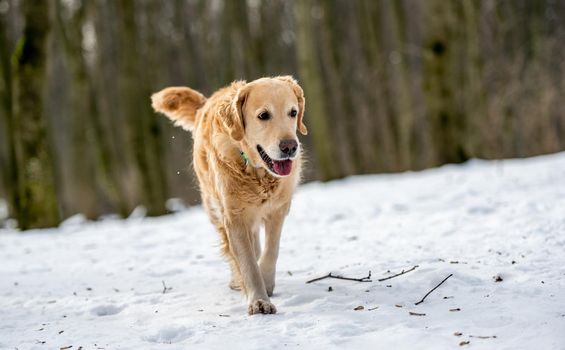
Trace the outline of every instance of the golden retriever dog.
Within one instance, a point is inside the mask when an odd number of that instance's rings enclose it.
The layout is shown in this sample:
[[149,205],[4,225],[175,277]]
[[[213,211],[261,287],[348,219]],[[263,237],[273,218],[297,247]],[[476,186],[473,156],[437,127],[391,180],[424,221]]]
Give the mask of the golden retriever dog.
[[[275,285],[276,262],[278,257],[280,236],[284,220],[289,211],[292,195],[300,180],[301,166],[301,147],[295,130],[306,136],[307,130],[303,122],[305,103],[303,90],[290,75],[270,78],[262,78],[251,82],[237,81],[219,90],[208,99],[200,93],[187,87],[170,87],[152,95],[152,107],[172,120],[174,124],[192,132],[194,142],[193,153],[193,166],[199,181],[203,205],[221,238],[222,252],[230,262],[232,278],[229,286],[233,289],[242,289],[247,297],[248,314],[276,314],[276,308],[270,301]],[[265,230],[264,249],[261,250],[259,234],[262,225]]]

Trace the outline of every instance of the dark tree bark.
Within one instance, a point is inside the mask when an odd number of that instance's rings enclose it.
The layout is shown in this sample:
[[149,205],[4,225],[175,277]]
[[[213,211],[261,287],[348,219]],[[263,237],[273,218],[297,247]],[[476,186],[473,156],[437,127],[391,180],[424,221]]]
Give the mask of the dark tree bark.
[[135,192],[137,181],[133,168],[125,131],[127,124],[122,116],[118,84],[116,81],[119,76],[117,50],[118,44],[113,23],[117,22],[115,11],[116,4],[112,2],[94,1],[88,3],[91,21],[97,41],[96,50],[93,61],[89,66],[93,93],[96,97],[92,107],[96,116],[93,120],[95,138],[99,143],[97,155],[97,161],[101,175],[99,179],[102,187],[106,189],[109,197],[110,207],[105,212],[117,212],[123,216],[128,215],[139,202]]
[[400,169],[404,170],[411,169],[413,162],[413,141],[412,134],[415,125],[412,98],[410,86],[409,70],[405,44],[406,42],[406,23],[405,18],[400,1],[385,1],[383,4],[384,19],[388,25],[389,31],[389,59],[387,80],[391,86],[394,110],[395,130],[396,135]]
[[55,189],[55,181],[53,168],[54,164],[44,111],[44,93],[47,50],[47,42],[50,29],[49,7],[47,1],[23,0],[22,6],[25,23],[22,36],[13,57],[14,69],[14,142],[16,149],[17,195],[12,198],[12,207],[15,208],[16,218],[21,229],[48,227],[57,225],[60,220]]
[[330,179],[338,176],[338,168],[333,155],[333,151],[330,144],[331,136],[329,130],[328,120],[324,112],[324,97],[320,75],[319,64],[316,59],[317,55],[314,49],[316,47],[313,29],[312,13],[313,1],[295,1],[296,27],[296,40],[298,59],[298,69],[306,95],[307,107],[305,117],[306,122],[312,132],[311,136],[314,140],[314,145],[320,166],[320,178],[325,179]]
[[367,103],[368,107],[372,112],[373,120],[373,124],[369,129],[373,134],[377,142],[376,146],[378,155],[377,164],[377,171],[392,171],[400,169],[395,141],[392,119],[395,115],[392,111],[392,99],[387,95],[386,76],[386,56],[383,43],[383,21],[381,19],[383,16],[380,2],[369,0],[364,0],[359,7],[360,15],[361,34],[364,39],[363,41],[369,67],[366,78],[370,87],[367,92]]
[[[69,93],[71,107],[70,128],[71,177],[67,186],[67,197],[64,201],[66,205],[63,209],[63,216],[70,216],[81,212],[89,219],[97,218],[99,211],[96,204],[100,201],[97,197],[97,173],[95,163],[95,153],[99,146],[95,141],[93,122],[97,117],[92,92],[91,80],[88,74],[83,51],[83,31],[88,1],[80,0],[77,5],[78,9],[71,13],[65,13],[61,0],[56,0],[54,12],[56,20],[55,26],[64,50],[64,56],[71,78]],[[75,195],[81,193],[80,197]]]
[[438,0],[431,0],[426,2],[424,16],[427,29],[424,45],[424,72],[423,87],[426,98],[427,117],[430,121],[432,139],[438,164],[451,163],[458,163],[468,159],[468,155],[461,141],[462,141],[465,120],[455,103],[460,82],[458,69],[460,64],[459,56],[462,43],[458,41],[459,19],[456,11],[457,3]]
[[7,199],[8,205],[9,215],[16,216],[16,207],[14,206],[17,201],[17,169],[15,152],[13,110],[12,74],[10,60],[11,51],[13,46],[8,37],[8,14],[1,14],[0,17],[0,179],[1,183],[0,195]]
[[[332,150],[333,160],[336,164],[338,176],[347,176],[356,173],[356,166],[348,127],[354,120],[353,114],[347,110],[344,103],[342,82],[339,68],[337,64],[333,45],[331,29],[331,24],[334,19],[325,9],[324,12],[317,12],[321,18],[317,19],[314,26],[319,58],[320,56],[321,75],[320,79],[323,81],[324,111],[324,118],[331,122],[332,127],[328,129],[331,134],[327,136],[334,140],[334,145],[340,145]],[[329,5],[329,2],[324,2],[325,7]],[[320,6],[319,11],[323,8]]]
[[119,2],[120,36],[120,43],[121,93],[125,116],[128,127],[128,141],[132,151],[137,175],[139,181],[137,190],[142,203],[147,209],[149,215],[160,215],[165,213],[166,188],[162,174],[162,168],[159,151],[161,130],[157,118],[150,109],[149,99],[150,93],[140,78],[146,74],[145,70],[152,68],[142,66],[142,61],[140,57],[141,49],[137,36],[136,8],[134,0],[124,0]]

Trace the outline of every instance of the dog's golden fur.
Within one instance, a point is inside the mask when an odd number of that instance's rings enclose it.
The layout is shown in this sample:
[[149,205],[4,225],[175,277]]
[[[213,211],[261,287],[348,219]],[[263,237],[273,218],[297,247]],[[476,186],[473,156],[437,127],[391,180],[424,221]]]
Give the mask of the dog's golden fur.
[[[249,83],[239,81],[219,90],[207,99],[201,93],[186,87],[173,87],[164,89],[152,96],[152,105],[155,110],[164,114],[177,125],[192,132],[194,141],[193,156],[193,165],[199,181],[203,204],[211,220],[221,237],[222,251],[230,262],[232,273],[231,288],[243,290],[247,296],[249,313],[275,313],[276,309],[269,299],[273,292],[281,229],[290,205],[292,195],[300,179],[301,167],[301,147],[297,143],[297,152],[291,156],[280,160],[282,140],[297,140],[296,133],[297,128],[302,134],[308,133],[303,121],[305,99],[301,88],[291,76],[263,78]],[[259,242],[259,231],[263,224],[265,228],[265,243],[262,254]],[[272,165],[277,162],[291,167],[283,170]],[[268,113],[268,121],[257,117],[264,112]]]

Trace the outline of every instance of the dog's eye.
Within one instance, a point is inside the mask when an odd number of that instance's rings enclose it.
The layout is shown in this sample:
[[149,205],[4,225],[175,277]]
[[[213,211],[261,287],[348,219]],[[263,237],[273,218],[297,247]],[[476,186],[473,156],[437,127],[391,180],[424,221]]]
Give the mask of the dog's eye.
[[292,109],[289,114],[291,118],[292,117],[293,118],[297,116],[297,111],[294,109]]
[[261,113],[258,116],[259,119],[262,120],[266,120],[270,119],[270,115],[269,112],[265,111]]

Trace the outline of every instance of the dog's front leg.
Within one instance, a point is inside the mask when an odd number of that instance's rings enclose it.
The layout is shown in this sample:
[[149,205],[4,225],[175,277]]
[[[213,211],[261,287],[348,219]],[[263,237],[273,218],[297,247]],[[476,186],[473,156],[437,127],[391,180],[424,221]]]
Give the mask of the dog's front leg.
[[269,314],[276,313],[276,308],[271,302],[266,292],[265,285],[258,265],[256,259],[253,243],[253,228],[240,222],[228,224],[230,250],[235,260],[238,264],[248,303],[248,314],[255,314],[260,313]]
[[288,209],[284,208],[269,215],[265,221],[265,245],[263,253],[259,261],[259,265],[268,296],[272,296],[275,286],[276,264],[278,258],[280,238],[283,224]]

